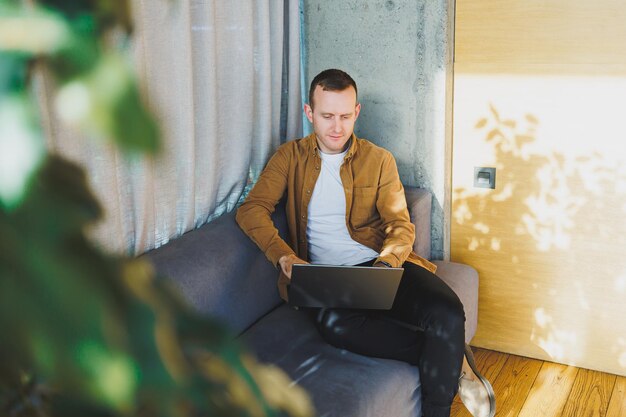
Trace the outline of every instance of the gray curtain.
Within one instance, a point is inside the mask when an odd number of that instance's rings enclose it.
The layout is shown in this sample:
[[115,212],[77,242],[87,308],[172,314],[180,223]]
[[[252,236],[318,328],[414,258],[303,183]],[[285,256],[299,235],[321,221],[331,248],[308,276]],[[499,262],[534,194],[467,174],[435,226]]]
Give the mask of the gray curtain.
[[[49,148],[81,164],[87,169],[92,187],[106,211],[106,218],[91,231],[92,236],[107,249],[130,254],[140,254],[233,209],[254,182],[270,156],[280,143],[302,135],[300,80],[300,22],[298,0],[134,0],[135,31],[130,54],[134,60],[145,100],[156,115],[162,129],[163,149],[157,158],[128,159],[107,143],[91,139],[60,124],[51,110],[44,113]],[[42,75],[40,92],[51,88]]]

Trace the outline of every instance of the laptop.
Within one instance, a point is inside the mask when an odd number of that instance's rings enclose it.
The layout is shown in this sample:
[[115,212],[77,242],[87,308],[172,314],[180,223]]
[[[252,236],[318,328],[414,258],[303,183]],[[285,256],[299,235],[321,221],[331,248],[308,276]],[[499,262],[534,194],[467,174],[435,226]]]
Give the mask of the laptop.
[[353,266],[340,266],[305,264],[293,264],[292,275],[288,291],[289,305],[297,307],[339,308],[389,310],[392,306],[403,272],[403,268],[392,268]]

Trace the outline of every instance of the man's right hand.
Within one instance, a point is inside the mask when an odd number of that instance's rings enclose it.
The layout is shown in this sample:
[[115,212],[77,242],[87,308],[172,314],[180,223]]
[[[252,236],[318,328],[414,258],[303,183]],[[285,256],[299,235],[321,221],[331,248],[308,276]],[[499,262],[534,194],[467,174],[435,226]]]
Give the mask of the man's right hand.
[[294,254],[287,255],[283,255],[278,261],[283,273],[291,280],[292,266],[295,264],[307,264],[309,263],[299,258]]

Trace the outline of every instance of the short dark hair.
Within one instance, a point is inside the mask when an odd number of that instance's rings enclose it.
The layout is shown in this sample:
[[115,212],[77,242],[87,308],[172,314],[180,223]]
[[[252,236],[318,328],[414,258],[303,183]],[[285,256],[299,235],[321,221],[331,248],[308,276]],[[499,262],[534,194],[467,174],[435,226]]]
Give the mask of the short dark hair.
[[357,103],[358,101],[358,92],[356,83],[352,77],[344,71],[337,69],[328,69],[319,73],[311,82],[309,93],[309,105],[313,108],[313,94],[315,89],[318,85],[322,87],[323,90],[328,91],[342,91],[351,86],[353,87],[357,96]]

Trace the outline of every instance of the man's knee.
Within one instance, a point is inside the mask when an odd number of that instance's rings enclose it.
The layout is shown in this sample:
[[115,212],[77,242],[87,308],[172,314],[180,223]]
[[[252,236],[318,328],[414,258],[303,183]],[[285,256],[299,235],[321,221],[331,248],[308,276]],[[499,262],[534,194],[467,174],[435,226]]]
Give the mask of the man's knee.
[[458,326],[464,326],[465,318],[464,306],[458,296],[451,289],[447,294],[433,301],[431,310],[432,320],[435,323],[440,323],[444,329]]

